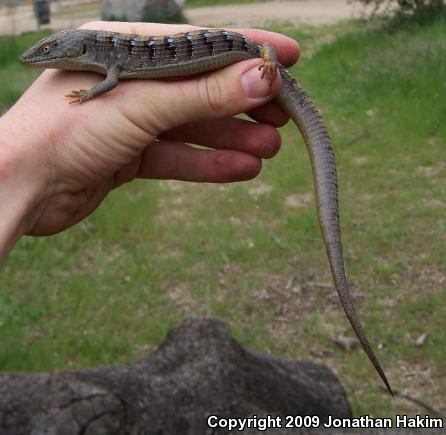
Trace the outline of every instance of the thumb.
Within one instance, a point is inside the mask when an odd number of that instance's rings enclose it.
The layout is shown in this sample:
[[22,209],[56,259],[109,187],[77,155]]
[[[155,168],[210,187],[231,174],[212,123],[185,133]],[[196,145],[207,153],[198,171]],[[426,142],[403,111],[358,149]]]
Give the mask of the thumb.
[[124,100],[131,103],[133,112],[138,105],[138,112],[143,115],[145,126],[150,125],[158,134],[171,128],[191,122],[212,118],[219,118],[230,116],[249,111],[271,100],[278,94],[280,87],[280,73],[272,84],[268,78],[262,78],[258,67],[265,62],[260,59],[252,59],[236,63],[221,69],[195,77],[180,80],[170,81],[147,80],[143,88],[140,83],[131,92],[136,94]]

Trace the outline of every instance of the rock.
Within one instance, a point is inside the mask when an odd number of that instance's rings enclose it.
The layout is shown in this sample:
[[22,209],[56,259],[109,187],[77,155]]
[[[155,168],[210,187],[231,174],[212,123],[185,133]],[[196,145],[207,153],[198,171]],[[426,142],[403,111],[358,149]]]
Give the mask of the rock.
[[149,22],[176,22],[181,15],[185,0],[127,0],[123,1],[119,0],[102,0],[102,7],[101,9],[102,19],[110,21],[129,21],[136,22],[140,21]]
[[218,433],[208,427],[206,418],[211,415],[222,417],[306,415],[318,416],[324,422],[329,415],[342,418],[351,417],[351,409],[344,390],[335,376],[327,367],[307,362],[275,357],[246,349],[233,339],[223,323],[211,318],[191,318],[170,332],[165,342],[151,355],[139,362],[127,365],[108,366],[71,372],[41,373],[0,373],[0,431],[1,435],[24,434],[42,435],[47,434],[144,434],[148,435],[167,434],[184,434],[197,435]]

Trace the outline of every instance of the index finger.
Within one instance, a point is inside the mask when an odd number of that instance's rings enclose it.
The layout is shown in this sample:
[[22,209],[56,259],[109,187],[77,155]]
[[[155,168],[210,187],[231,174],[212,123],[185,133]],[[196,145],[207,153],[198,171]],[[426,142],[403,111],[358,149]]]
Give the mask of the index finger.
[[[181,24],[146,23],[124,22],[91,21],[81,26],[81,28],[95,30],[108,31],[141,35],[166,35],[178,33],[183,33],[195,30],[203,29],[204,30],[209,28]],[[293,39],[281,34],[264,30],[256,29],[227,29],[245,35],[259,44],[267,42],[275,48],[280,63],[286,67],[293,65],[298,60],[300,53],[300,49],[298,43]]]

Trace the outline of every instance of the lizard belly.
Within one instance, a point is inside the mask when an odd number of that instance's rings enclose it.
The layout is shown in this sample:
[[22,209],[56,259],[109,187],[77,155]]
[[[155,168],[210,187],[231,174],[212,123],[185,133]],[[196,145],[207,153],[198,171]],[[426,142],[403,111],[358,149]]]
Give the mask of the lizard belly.
[[240,51],[234,51],[232,52],[221,53],[211,57],[193,59],[179,63],[158,64],[151,67],[144,66],[144,68],[128,71],[124,69],[120,72],[119,77],[124,79],[139,78],[155,78],[178,77],[196,74],[214,70],[237,62],[256,57],[249,53]]

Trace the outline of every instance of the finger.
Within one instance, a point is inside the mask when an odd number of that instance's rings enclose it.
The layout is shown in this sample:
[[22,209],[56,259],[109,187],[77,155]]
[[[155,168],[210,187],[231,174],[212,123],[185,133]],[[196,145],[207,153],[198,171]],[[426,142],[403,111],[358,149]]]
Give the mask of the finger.
[[160,138],[171,141],[180,141],[204,146],[216,149],[224,149],[241,151],[252,155],[259,158],[269,158],[276,154],[280,148],[280,136],[276,128],[267,124],[259,124],[246,120],[235,118],[223,118],[225,119],[211,120],[198,123],[192,123],[175,128],[161,135]]
[[[123,83],[113,91],[113,102],[126,117],[133,120],[137,126],[143,130],[150,126],[150,134],[158,135],[162,132],[181,125],[206,119],[218,119],[249,111],[273,99],[280,89],[280,79],[278,75],[272,84],[267,80],[262,78],[258,67],[264,62],[260,59],[252,59],[236,63],[216,71],[197,77],[173,81],[162,81],[152,80],[138,81],[134,80]],[[102,102],[97,102],[93,100],[92,104],[106,104],[105,98],[101,98]]]
[[[187,32],[199,29],[205,29],[207,28],[181,24],[145,23],[111,22],[96,21],[85,23],[81,28],[110,31],[143,35],[164,35]],[[243,34],[254,40],[259,44],[266,42],[270,43],[277,51],[279,61],[286,67],[293,65],[298,59],[300,55],[300,49],[298,43],[293,39],[278,33],[257,29],[230,29],[236,32]]]
[[285,125],[289,120],[289,115],[278,105],[276,101],[271,101],[262,106],[254,109],[248,112],[248,114],[251,118],[260,123],[266,123],[271,124],[276,127],[281,127]]
[[137,177],[142,178],[171,179],[198,182],[229,182],[242,181],[254,178],[260,171],[262,166],[261,159],[246,153],[234,150],[212,150],[198,149],[178,142],[162,141],[155,141],[147,148],[143,154]]

